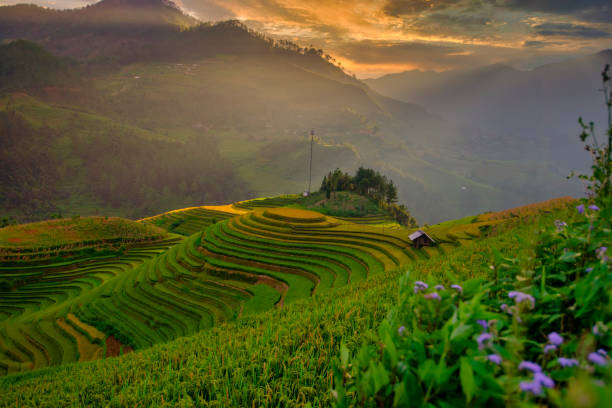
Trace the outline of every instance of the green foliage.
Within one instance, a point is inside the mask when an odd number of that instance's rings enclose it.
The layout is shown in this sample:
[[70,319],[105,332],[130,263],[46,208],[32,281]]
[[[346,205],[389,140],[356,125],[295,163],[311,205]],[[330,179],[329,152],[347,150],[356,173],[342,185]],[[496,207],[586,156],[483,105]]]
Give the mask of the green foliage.
[[[546,403],[555,406],[573,396],[567,386],[588,372],[595,378],[607,378],[612,372],[594,363],[598,349],[607,350],[612,346],[610,297],[612,293],[612,272],[603,248],[610,246],[611,212],[610,208],[598,211],[590,210],[587,216],[578,214],[569,225],[547,231],[540,236],[531,269],[523,270],[516,259],[499,256],[492,268],[493,279],[487,283],[481,280],[460,281],[462,290],[441,287],[434,289],[435,280],[429,279],[429,285],[404,277],[400,284],[400,302],[380,328],[374,343],[365,346],[337,369],[335,386],[338,397],[338,406],[423,406],[427,404],[438,406],[500,406],[522,403]],[[534,376],[519,366],[522,361],[536,362],[557,385],[550,388],[534,380]],[[560,362],[563,358],[576,359],[580,367],[564,367]],[[551,333],[559,333],[563,339],[561,345],[553,341]],[[611,362],[601,353],[604,366]],[[569,405],[580,406],[578,400],[573,399]]]

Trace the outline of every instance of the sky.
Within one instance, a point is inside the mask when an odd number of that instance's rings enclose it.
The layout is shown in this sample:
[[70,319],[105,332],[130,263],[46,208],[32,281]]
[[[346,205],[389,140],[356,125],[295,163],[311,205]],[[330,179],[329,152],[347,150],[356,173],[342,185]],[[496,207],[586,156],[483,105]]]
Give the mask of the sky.
[[[341,62],[345,69],[361,78],[375,77],[390,73],[415,69],[440,71],[498,63],[508,64],[520,69],[529,69],[545,63],[593,53],[612,47],[612,2],[607,0],[267,0],[175,0],[185,12],[204,21],[238,19],[254,29],[264,32],[274,38],[291,40],[303,46],[311,45],[321,48]],[[81,7],[96,1],[88,0],[26,0],[46,7],[65,8]],[[21,2],[13,0],[0,0],[0,5]]]

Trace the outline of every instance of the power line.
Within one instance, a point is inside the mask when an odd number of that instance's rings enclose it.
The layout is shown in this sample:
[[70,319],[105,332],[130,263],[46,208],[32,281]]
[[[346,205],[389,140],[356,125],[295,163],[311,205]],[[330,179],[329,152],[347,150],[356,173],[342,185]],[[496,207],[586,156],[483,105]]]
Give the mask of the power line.
[[311,137],[310,150],[309,171],[309,178],[308,195],[310,195],[311,191],[312,170],[312,162],[313,146],[314,136],[315,132],[313,128],[310,133]]

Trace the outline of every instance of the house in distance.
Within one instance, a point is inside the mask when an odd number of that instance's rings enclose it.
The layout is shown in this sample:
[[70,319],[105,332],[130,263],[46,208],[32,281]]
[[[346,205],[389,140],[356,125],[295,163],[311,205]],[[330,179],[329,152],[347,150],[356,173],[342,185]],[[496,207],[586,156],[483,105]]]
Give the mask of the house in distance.
[[428,234],[421,230],[418,230],[408,236],[412,242],[413,246],[417,249],[419,249],[424,246],[433,246],[436,244],[435,240],[428,235]]

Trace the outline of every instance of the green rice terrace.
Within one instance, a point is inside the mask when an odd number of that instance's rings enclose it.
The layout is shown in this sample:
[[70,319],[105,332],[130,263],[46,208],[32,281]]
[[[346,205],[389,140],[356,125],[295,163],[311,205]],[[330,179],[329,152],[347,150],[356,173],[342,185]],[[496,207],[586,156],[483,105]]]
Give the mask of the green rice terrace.
[[[498,213],[488,213],[423,228],[438,244],[418,250],[412,247],[408,229],[384,229],[380,226],[354,223],[300,208],[250,205],[246,212],[227,206],[179,210],[135,223],[148,228],[171,214],[174,221],[200,217],[203,229],[188,236],[172,234],[132,244],[121,253],[62,264],[34,262],[33,266],[2,266],[2,275],[20,283],[14,288],[0,291],[0,373],[6,375],[1,381],[0,406],[106,405],[111,399],[116,405],[132,406],[139,401],[147,405],[200,405],[209,400],[212,406],[305,406],[306,400],[323,407],[330,404],[328,368],[341,336],[350,343],[358,331],[371,329],[394,301],[398,274],[411,264],[420,276],[450,271],[468,277],[489,260],[490,252],[496,248],[505,253],[524,250],[525,238],[539,225],[564,213],[573,200],[566,198]],[[338,319],[345,321],[336,331],[330,324]],[[63,366],[28,373],[24,371],[58,365]],[[93,391],[77,397],[84,386]],[[97,360],[90,364],[64,364]],[[295,355],[284,361],[283,353]],[[319,357],[309,355],[316,349]],[[213,224],[210,211],[215,211]]]
[[[416,250],[408,237],[410,229],[384,227],[389,220],[381,216],[378,226],[371,215],[365,215],[367,222],[357,223],[297,207],[298,196],[253,200],[225,206],[189,208],[170,212],[136,222],[118,219],[92,218],[58,220],[1,228],[2,260],[0,270],[0,374],[7,375],[44,367],[115,356],[166,342],[270,309],[286,307],[292,303],[393,271],[415,262],[422,262],[442,254],[448,255],[510,220],[538,213],[543,209],[529,207],[500,215],[487,214],[429,227],[424,229],[438,244]],[[545,211],[566,206],[570,199],[560,199],[544,205]]]

